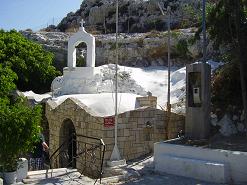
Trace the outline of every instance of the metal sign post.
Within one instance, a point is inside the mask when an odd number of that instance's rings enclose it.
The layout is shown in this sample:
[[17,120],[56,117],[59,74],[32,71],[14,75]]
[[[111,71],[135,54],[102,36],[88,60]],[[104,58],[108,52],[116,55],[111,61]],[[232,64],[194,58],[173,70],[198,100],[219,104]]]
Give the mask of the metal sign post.
[[110,159],[111,160],[107,162],[108,166],[112,166],[110,167],[124,165],[126,164],[126,160],[125,159],[121,159],[120,153],[118,148],[117,141],[118,133],[117,135],[118,127],[118,106],[117,108],[118,102],[118,66],[118,0],[116,0],[116,54],[115,71],[115,133],[114,142],[114,146]]
[[170,55],[170,50],[171,34],[171,30],[170,26],[171,20],[171,10],[170,6],[167,7],[168,21],[168,86],[167,101],[167,110],[170,114],[171,110],[170,97],[170,76],[171,70]]
[[[171,112],[170,95],[170,75],[171,71],[170,54],[170,49],[171,35],[171,31],[170,27],[171,21],[171,9],[169,5],[167,8],[168,21],[167,26],[168,24],[168,53],[167,57],[168,63],[168,84],[167,101],[167,110],[169,114]],[[163,16],[165,16],[165,14],[161,6],[158,1],[158,6]]]
[[207,46],[206,41],[206,0],[202,0],[202,22],[203,38],[203,62],[206,63],[206,50]]

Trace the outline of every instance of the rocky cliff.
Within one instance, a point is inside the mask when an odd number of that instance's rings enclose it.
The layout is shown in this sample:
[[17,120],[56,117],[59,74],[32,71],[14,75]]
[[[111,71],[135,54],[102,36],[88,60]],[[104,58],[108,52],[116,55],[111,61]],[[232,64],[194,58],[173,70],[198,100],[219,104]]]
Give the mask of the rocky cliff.
[[[167,15],[163,16],[157,4],[158,1],[165,12],[166,12],[168,4],[171,8],[171,12],[172,16],[171,25],[172,28],[180,28],[189,27],[196,24],[198,22],[198,18],[200,14],[200,0],[119,0],[119,31],[127,33],[142,33],[154,30],[162,31],[167,29],[167,23],[168,17]],[[81,19],[84,19],[85,23],[85,26],[88,30],[100,33],[111,33],[115,32],[115,12],[116,14],[115,5],[116,0],[84,0],[79,9],[75,13],[71,12],[58,24],[57,29],[61,31],[73,31],[79,28]]]
[[[147,66],[167,66],[167,32],[153,32],[128,34],[122,32],[119,36],[119,64],[126,66],[136,66],[140,67]],[[171,38],[171,55],[172,65],[182,66],[186,63],[190,63],[200,57],[201,53],[201,43],[194,40],[194,29],[182,29],[180,30],[172,31]],[[33,32],[23,31],[22,33],[25,37],[41,44],[48,50],[55,54],[55,64],[61,71],[63,67],[67,66],[67,42],[71,33],[55,32]],[[101,34],[99,35],[95,35],[96,39],[96,66],[111,63],[115,63],[115,34]],[[85,52],[86,48],[82,44],[78,58]]]

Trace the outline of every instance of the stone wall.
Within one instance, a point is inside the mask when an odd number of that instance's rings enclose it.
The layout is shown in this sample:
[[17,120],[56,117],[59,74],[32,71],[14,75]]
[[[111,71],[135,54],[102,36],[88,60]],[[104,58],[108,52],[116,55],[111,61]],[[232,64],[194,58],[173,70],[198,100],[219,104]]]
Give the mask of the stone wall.
[[[156,142],[177,137],[177,135],[180,130],[184,130],[184,116],[177,115],[172,112],[170,116],[167,112],[151,107],[140,107],[142,108],[120,114],[118,121],[118,146],[122,157],[127,160],[134,159],[153,152],[153,144]],[[58,148],[61,143],[61,132],[62,126],[65,120],[71,120],[75,128],[76,134],[79,134],[93,137],[102,138],[106,145],[105,161],[109,161],[114,144],[114,126],[110,127],[104,127],[104,118],[95,116],[94,112],[74,98],[69,98],[59,105],[57,106],[53,101],[49,100],[46,106],[46,116],[49,123],[50,135],[50,155]],[[76,167],[80,170],[80,166]]]
[[179,132],[182,131],[184,132],[185,128],[185,117],[182,115],[178,115],[174,113],[171,113],[170,117],[167,112],[167,114],[165,116],[165,120],[167,120],[168,124],[168,132],[167,139],[173,139],[177,137]]
[[[51,156],[55,150],[61,145],[64,140],[63,136],[61,132],[64,128],[63,129],[63,124],[67,120],[71,120],[74,126],[77,135],[83,135],[100,138],[103,138],[103,131],[102,133],[103,125],[103,118],[90,115],[91,110],[77,100],[72,98],[67,99],[61,104],[57,106],[52,101],[48,101],[46,105],[46,115],[49,125],[49,131],[50,129],[49,135],[50,139],[49,142],[50,152],[49,150]],[[78,160],[76,164],[79,171],[82,167],[80,165],[82,161]],[[58,158],[58,164],[61,164]],[[62,167],[58,165],[54,165],[57,167]]]
[[[142,108],[132,111],[123,113],[119,115],[118,124],[118,146],[122,157],[127,160],[134,159],[139,157],[153,152],[153,144],[156,142],[177,137],[177,133],[182,129],[184,129],[184,117],[172,113],[170,119],[169,118],[167,113],[161,110],[153,108],[147,107],[149,108]],[[114,145],[114,127],[110,128],[103,128],[103,139],[106,144],[106,149],[105,160],[109,159]],[[167,133],[167,125],[169,129]]]

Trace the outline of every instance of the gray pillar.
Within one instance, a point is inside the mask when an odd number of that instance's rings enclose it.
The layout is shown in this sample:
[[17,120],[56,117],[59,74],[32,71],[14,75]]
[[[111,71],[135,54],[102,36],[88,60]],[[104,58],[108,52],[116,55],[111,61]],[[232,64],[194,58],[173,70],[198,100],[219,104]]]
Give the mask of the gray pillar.
[[185,136],[192,139],[204,139],[208,138],[209,134],[210,124],[210,116],[211,92],[210,88],[211,80],[211,66],[206,63],[197,63],[195,64],[191,64],[186,66],[186,117],[185,132]]

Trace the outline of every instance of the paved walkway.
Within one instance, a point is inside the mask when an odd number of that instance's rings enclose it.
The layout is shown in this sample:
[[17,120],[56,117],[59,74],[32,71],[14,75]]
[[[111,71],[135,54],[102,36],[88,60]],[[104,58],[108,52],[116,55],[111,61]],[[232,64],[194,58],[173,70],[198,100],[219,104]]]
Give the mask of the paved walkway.
[[[113,168],[109,170],[117,171],[120,175],[114,177],[110,177],[102,179],[102,184],[107,185],[218,185],[220,184],[205,182],[189,178],[166,174],[159,174],[154,172],[153,157],[149,157],[144,159],[133,162],[128,163],[128,165],[118,168]],[[95,184],[95,180],[85,176],[81,175],[76,169],[71,169],[61,168],[59,169],[49,170],[47,174],[45,170],[29,172],[28,178],[23,181],[16,184],[21,185],[25,184],[36,185],[36,184],[43,185],[91,185]],[[99,179],[96,183],[98,185],[99,183]]]
[[21,185],[25,184],[34,185],[83,185],[81,184],[89,185],[93,185],[95,182],[96,181],[88,177],[81,175],[76,169],[72,169],[60,168],[61,169],[57,169],[49,170],[47,174],[46,171],[47,170],[34,171],[28,172],[28,177],[21,182],[20,182],[15,185]]
[[124,182],[120,182],[115,184],[128,185],[177,185],[220,185],[216,183],[213,183],[205,182],[189,178],[181,177],[182,176],[171,175],[163,173],[162,174],[156,173],[154,171],[153,157],[149,157],[139,162],[134,162],[126,167],[129,171],[135,172],[139,176],[134,176],[128,180]]
[[210,183],[205,182],[194,180],[195,179],[185,178],[181,177],[172,175],[164,174],[163,175],[151,174],[152,175],[147,175],[143,176],[138,179],[133,180],[129,182],[122,183],[120,184],[129,185],[167,185],[218,185],[220,184]]

